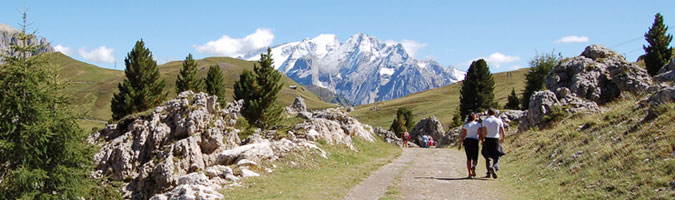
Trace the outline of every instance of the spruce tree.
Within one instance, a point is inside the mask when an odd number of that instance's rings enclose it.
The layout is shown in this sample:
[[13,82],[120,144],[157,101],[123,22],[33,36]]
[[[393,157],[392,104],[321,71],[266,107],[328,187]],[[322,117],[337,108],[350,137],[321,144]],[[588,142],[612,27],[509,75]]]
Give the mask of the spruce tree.
[[58,81],[57,68],[49,63],[42,54],[34,55],[41,47],[26,42],[36,37],[32,34],[26,34],[26,12],[23,16],[24,21],[21,31],[14,35],[16,39],[10,45],[10,50],[1,58],[5,63],[0,66],[0,199],[77,199],[87,196],[96,186],[88,176],[92,168],[93,154],[93,148],[86,140],[86,134],[79,126],[63,91],[64,85]]
[[672,56],[672,47],[668,47],[673,38],[671,34],[667,34],[668,27],[664,24],[663,20],[663,16],[658,12],[655,16],[654,22],[648,32],[644,35],[647,42],[648,42],[648,46],[642,46],[646,53],[644,58],[647,70],[650,75],[656,75],[661,68],[666,64],[667,64]]
[[459,127],[459,126],[463,125],[463,121],[462,116],[460,113],[460,108],[461,107],[457,106],[456,110],[453,115],[452,122],[450,126],[451,128],[455,127]]
[[257,65],[254,65],[254,77],[250,72],[246,70],[240,75],[240,79],[234,84],[234,93],[236,99],[244,99],[244,104],[242,110],[242,114],[251,125],[264,129],[274,128],[278,122],[282,119],[283,108],[276,103],[278,93],[284,85],[280,82],[281,74],[273,66],[273,61],[270,47],[266,55],[262,53]]
[[482,58],[476,61],[473,61],[467,72],[466,78],[462,81],[462,85],[460,91],[460,112],[461,118],[463,118],[472,112],[479,112],[498,105],[494,101],[494,81],[487,64]]
[[522,95],[521,102],[521,107],[523,111],[529,109],[530,96],[536,92],[544,89],[545,87],[544,81],[546,77],[552,69],[556,66],[560,64],[561,59],[561,55],[556,55],[552,52],[553,53],[547,54],[536,55],[533,59],[529,61],[530,68],[525,76],[525,88]]
[[224,83],[225,84],[221,69],[220,69],[219,65],[213,65],[211,66],[210,66],[208,71],[207,76],[204,80],[206,84],[206,92],[210,95],[215,95],[218,97],[218,101],[221,106],[226,106],[225,87]]
[[176,94],[185,91],[190,90],[194,92],[199,92],[203,91],[204,86],[203,80],[197,77],[198,67],[196,62],[190,53],[184,60],[182,69],[180,71],[175,84],[176,90]]
[[167,95],[163,90],[165,85],[164,80],[161,80],[159,70],[150,50],[144,47],[144,43],[142,39],[137,41],[132,51],[128,53],[125,62],[126,67],[125,72],[126,79],[122,82],[118,84],[119,93],[114,94],[111,107],[113,120],[117,120],[135,112],[143,111],[160,105]]
[[512,91],[510,95],[509,94],[507,104],[503,107],[507,109],[518,110],[520,107],[519,99],[516,93],[514,88],[512,88]]
[[413,118],[412,110],[411,110],[406,107],[399,107],[397,110],[396,116],[390,127],[390,130],[394,132],[398,137],[401,137],[404,131],[404,129],[410,130],[415,126],[415,122]]

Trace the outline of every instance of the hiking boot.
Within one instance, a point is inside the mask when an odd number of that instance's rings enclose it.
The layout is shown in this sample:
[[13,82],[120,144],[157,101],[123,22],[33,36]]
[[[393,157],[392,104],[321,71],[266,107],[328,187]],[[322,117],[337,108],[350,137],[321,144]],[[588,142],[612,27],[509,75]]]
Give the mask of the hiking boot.
[[[497,174],[493,171],[491,174],[493,179],[497,179]],[[489,178],[489,177],[488,176],[488,178]]]
[[472,166],[470,171],[470,175],[474,177],[476,176],[475,167],[476,166]]
[[490,178],[492,173],[490,172],[493,170],[489,169],[488,170],[486,176],[483,178]]

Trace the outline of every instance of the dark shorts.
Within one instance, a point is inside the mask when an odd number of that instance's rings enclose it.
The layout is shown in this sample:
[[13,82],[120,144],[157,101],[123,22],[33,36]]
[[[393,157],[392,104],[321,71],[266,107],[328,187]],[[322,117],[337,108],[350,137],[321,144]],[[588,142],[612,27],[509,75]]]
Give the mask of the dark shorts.
[[479,141],[476,139],[470,138],[466,138],[463,142],[463,144],[467,158],[467,160],[478,160],[478,154],[479,144],[478,146]]
[[499,157],[504,155],[504,152],[501,146],[498,138],[485,138],[485,140],[481,153],[486,158],[491,157],[489,158]]

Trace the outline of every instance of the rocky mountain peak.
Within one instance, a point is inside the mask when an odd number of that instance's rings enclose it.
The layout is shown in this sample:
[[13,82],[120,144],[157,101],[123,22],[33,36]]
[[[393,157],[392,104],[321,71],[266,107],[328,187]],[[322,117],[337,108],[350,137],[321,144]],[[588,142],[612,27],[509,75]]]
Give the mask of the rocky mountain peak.
[[[364,33],[358,33],[350,37],[342,44],[334,34],[322,34],[316,37],[298,42],[292,42],[272,47],[272,53],[277,69],[302,85],[313,85],[326,88],[356,104],[364,104],[401,97],[412,93],[443,86],[462,80],[465,73],[456,69],[443,66],[431,59],[420,60],[410,57],[402,44],[394,42],[387,43]],[[259,58],[260,51],[248,54],[247,60],[255,60]]]
[[[0,24],[0,54],[5,55],[10,49],[10,44],[13,42],[18,42],[15,34],[20,31],[8,25],[4,24]],[[49,42],[48,43],[45,37],[39,38],[36,37],[31,39],[28,43],[30,45],[37,45],[41,47],[37,52],[33,52],[33,56],[34,55],[47,52],[53,52],[55,51]],[[2,63],[2,60],[0,60],[0,63]]]

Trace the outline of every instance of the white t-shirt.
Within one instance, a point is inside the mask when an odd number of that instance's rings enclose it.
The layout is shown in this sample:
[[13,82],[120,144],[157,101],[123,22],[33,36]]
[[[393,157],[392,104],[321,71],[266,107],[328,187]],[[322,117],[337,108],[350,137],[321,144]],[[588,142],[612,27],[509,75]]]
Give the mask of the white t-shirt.
[[463,129],[465,129],[467,132],[466,138],[479,139],[478,136],[478,131],[481,126],[481,124],[477,122],[473,121],[472,122],[466,123],[464,124]]
[[500,138],[499,129],[499,128],[504,126],[502,120],[498,118],[493,115],[494,116],[490,116],[484,120],[483,121],[481,126],[486,127],[487,131],[486,138]]

